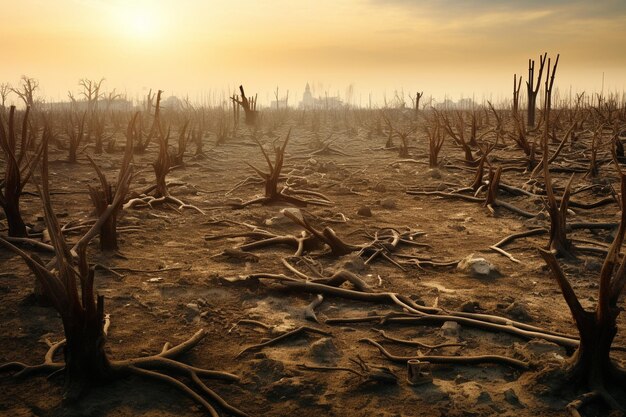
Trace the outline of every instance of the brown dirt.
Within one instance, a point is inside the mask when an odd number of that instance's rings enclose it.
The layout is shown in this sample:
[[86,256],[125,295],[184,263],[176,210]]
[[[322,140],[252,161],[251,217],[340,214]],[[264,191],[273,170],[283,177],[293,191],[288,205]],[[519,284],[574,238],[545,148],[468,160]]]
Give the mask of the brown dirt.
[[[430,343],[451,341],[438,327],[359,324],[332,326],[312,324],[304,319],[304,309],[314,295],[276,291],[265,285],[229,284],[220,278],[256,272],[287,273],[279,259],[292,253],[289,248],[276,247],[255,251],[259,262],[231,261],[213,256],[245,239],[204,240],[204,235],[233,232],[244,228],[208,223],[214,219],[227,219],[254,224],[279,233],[300,231],[288,222],[266,227],[265,220],[278,215],[282,206],[251,206],[241,210],[227,209],[225,192],[253,173],[243,161],[265,166],[260,154],[242,128],[238,137],[219,147],[216,160],[187,161],[187,167],[170,172],[168,180],[188,183],[170,190],[175,196],[208,212],[206,217],[188,209],[181,213],[165,208],[125,210],[118,225],[141,227],[141,232],[121,232],[120,256],[99,254],[93,243],[89,261],[112,267],[143,269],[181,268],[157,273],[123,272],[123,279],[103,270],[96,275],[97,291],[106,297],[106,310],[113,319],[107,344],[111,357],[121,359],[158,352],[164,342],[181,342],[202,327],[210,335],[183,360],[196,366],[229,371],[242,377],[241,383],[231,384],[209,381],[210,386],[232,404],[255,416],[408,416],[558,416],[574,397],[571,390],[562,395],[540,376],[545,364],[559,361],[551,351],[534,358],[534,369],[525,373],[502,365],[433,366],[434,383],[415,387],[406,384],[406,367],[385,361],[374,347],[357,342],[364,337],[378,338],[372,327],[383,328],[395,336]],[[311,151],[312,133],[295,125],[284,171],[307,177],[307,188],[322,192],[334,201],[334,206],[308,208],[314,214],[327,218],[340,211],[351,220],[330,226],[351,244],[368,241],[355,231],[407,226],[428,233],[419,239],[433,247],[419,251],[438,260],[457,260],[473,253],[499,266],[501,278],[474,278],[453,269],[409,269],[405,272],[379,260],[360,273],[378,291],[394,291],[455,311],[468,301],[477,301],[481,312],[508,316],[507,307],[516,302],[526,308],[534,325],[575,334],[568,309],[535,248],[546,244],[547,235],[520,240],[506,248],[523,263],[517,265],[487,248],[508,234],[524,230],[534,223],[499,209],[494,217],[478,203],[404,194],[406,187],[456,183],[463,186],[470,184],[474,172],[449,168],[430,171],[425,164],[389,165],[398,159],[395,151],[366,149],[365,137],[336,132],[334,145],[350,155],[303,157]],[[192,416],[204,414],[198,406],[171,387],[134,377],[94,389],[76,405],[62,406],[63,377],[16,379],[5,375],[0,377],[0,416]],[[20,259],[0,250],[0,361],[40,362],[47,349],[44,338],[62,339],[61,323],[53,310],[35,305],[30,298],[34,278]],[[95,172],[83,158],[78,165],[65,164],[66,151],[52,150],[50,171],[54,207],[63,222],[89,218],[92,210],[86,184],[96,184]],[[268,336],[261,328],[233,325],[246,317],[285,329],[310,324],[333,333],[334,348],[322,354],[327,363],[311,352],[311,345],[323,337],[316,335],[299,337],[236,359],[238,351]],[[439,349],[438,355],[498,354],[521,358],[529,342],[512,336],[462,328],[459,335],[466,347]],[[349,360],[359,355],[370,365],[389,366],[399,377],[398,384],[362,384],[345,372],[312,372],[299,369],[297,364],[353,366]],[[602,257],[581,255],[579,260],[562,264],[585,307],[593,306],[597,291],[597,264]],[[392,307],[326,297],[317,314],[321,319],[398,311]],[[142,171],[130,187],[138,190],[154,183],[150,165],[157,152],[153,145],[145,155],[135,155],[135,166]],[[618,221],[616,205],[590,210],[580,210],[568,220]],[[24,217],[33,225],[42,214],[39,198],[26,195],[22,202]],[[94,157],[112,179],[123,153]],[[261,185],[248,185],[234,192],[232,197],[248,200],[262,191]],[[421,133],[412,155],[427,164],[427,142]],[[542,206],[523,197],[502,197],[530,211],[538,211]],[[451,162],[463,155],[448,139],[441,155]],[[506,171],[501,180],[511,184],[522,184],[527,176]],[[321,257],[320,262],[334,270],[346,260]],[[608,233],[576,232],[579,237],[607,240]],[[386,343],[390,351],[409,355],[416,350]],[[362,217],[355,213],[363,204],[371,206],[373,217]],[[623,317],[616,344],[625,345]],[[384,209],[381,200],[394,199],[397,208]],[[502,156],[520,156],[519,150],[499,150]],[[384,144],[385,136],[370,140],[372,148]],[[567,175],[554,174],[562,186]],[[576,184],[587,182],[579,174]],[[520,401],[511,400],[511,389]],[[418,250],[404,247],[402,253]],[[187,306],[196,303],[199,312]]]

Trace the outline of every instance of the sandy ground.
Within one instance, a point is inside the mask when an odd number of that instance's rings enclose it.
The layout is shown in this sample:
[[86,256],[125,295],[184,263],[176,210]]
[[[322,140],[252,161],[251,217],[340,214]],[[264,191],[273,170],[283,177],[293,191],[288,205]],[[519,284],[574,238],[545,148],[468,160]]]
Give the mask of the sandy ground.
[[[560,416],[576,391],[560,391],[542,378],[542,370],[550,364],[558,367],[571,352],[550,343],[463,327],[443,330],[441,324],[411,325],[369,323],[323,324],[329,318],[385,314],[400,309],[389,305],[347,300],[328,296],[317,310],[321,325],[305,320],[304,309],[316,296],[304,293],[282,291],[257,282],[231,283],[225,279],[258,272],[288,273],[280,259],[293,254],[291,247],[277,246],[251,251],[259,258],[235,259],[218,254],[243,243],[247,238],[205,240],[205,236],[246,231],[246,227],[214,221],[227,220],[255,225],[278,234],[298,234],[302,228],[280,218],[283,205],[253,205],[237,211],[226,206],[235,198],[246,200],[263,192],[260,184],[248,184],[225,196],[237,183],[254,174],[245,161],[265,169],[263,158],[243,127],[235,137],[208,153],[210,159],[188,160],[185,168],[172,170],[167,180],[186,183],[171,187],[171,194],[206,211],[206,216],[189,209],[180,213],[166,208],[126,210],[118,225],[139,227],[139,231],[121,233],[119,255],[101,255],[94,243],[90,249],[90,261],[117,269],[121,276],[99,269],[96,278],[97,291],[106,297],[106,310],[113,319],[107,344],[111,357],[121,359],[158,352],[165,341],[181,342],[203,327],[209,334],[183,361],[197,366],[228,371],[241,376],[241,382],[232,385],[210,380],[209,385],[231,403],[254,416],[457,416]],[[308,206],[307,211],[323,219],[337,219],[337,212],[346,215],[348,222],[313,221],[314,226],[330,225],[344,240],[358,245],[372,240],[363,235],[385,227],[405,227],[426,232],[416,240],[431,246],[415,247],[401,246],[398,252],[441,261],[459,260],[471,254],[488,259],[502,274],[497,277],[474,277],[453,268],[409,267],[404,271],[381,259],[364,266],[353,254],[343,257],[315,256],[327,272],[345,267],[360,275],[375,291],[395,291],[426,305],[460,311],[474,303],[476,311],[507,317],[552,330],[575,334],[573,322],[557,287],[535,249],[547,243],[547,235],[521,239],[506,248],[522,263],[516,264],[488,248],[509,234],[548,224],[544,216],[528,220],[498,208],[494,216],[480,204],[431,196],[412,196],[405,193],[407,187],[436,187],[441,184],[469,185],[474,169],[457,169],[463,152],[448,139],[441,153],[449,165],[436,170],[427,169],[428,143],[421,131],[413,141],[411,155],[422,163],[391,164],[398,160],[397,151],[379,149],[385,142],[385,136],[368,137],[364,128],[355,133],[336,129],[333,146],[348,155],[310,155],[318,143],[314,134],[294,121],[284,173],[298,179],[299,187],[321,192],[333,201],[332,207]],[[6,375],[0,377],[0,416],[189,416],[204,415],[198,406],[171,387],[134,377],[91,390],[79,404],[62,406],[63,377],[16,379]],[[35,305],[31,297],[34,279],[20,259],[0,249],[0,361],[39,363],[47,349],[45,339],[62,340],[61,321],[52,309]],[[358,341],[363,338],[382,339],[374,329],[383,329],[391,336],[428,343],[461,342],[465,345],[420,352],[441,355],[497,354],[531,361],[533,368],[527,372],[497,364],[432,366],[433,382],[413,387],[406,382],[406,365],[388,362],[374,347]],[[51,149],[50,165],[54,207],[62,223],[90,218],[92,210],[86,184],[96,184],[95,172],[83,157],[76,166],[64,162],[66,151]],[[592,307],[597,298],[599,255],[580,254],[578,260],[561,263],[585,307]],[[270,330],[236,323],[242,319],[257,320],[273,327],[275,334],[306,324],[327,331],[333,336],[305,335],[235,358],[242,349],[270,337]],[[368,365],[386,367],[397,376],[397,383],[365,382],[346,372],[320,372],[302,369],[297,365],[357,367],[350,359],[361,357]],[[154,144],[147,153],[135,156],[135,167],[141,172],[130,186],[138,191],[154,182],[150,164],[157,154]],[[590,210],[574,210],[571,221],[618,221],[616,204]],[[42,229],[40,199],[25,195],[21,206],[28,223]],[[121,152],[94,157],[112,179],[122,156]],[[534,213],[542,208],[541,201],[503,195],[505,200]],[[503,183],[521,185],[528,175],[511,171],[503,173]],[[418,348],[386,343],[386,347],[397,355],[414,355]],[[581,231],[575,237],[610,242],[609,232],[592,233]],[[503,158],[522,155],[510,145],[495,152]],[[288,126],[283,126],[262,142],[285,136]],[[358,208],[370,206],[372,217],[357,215]],[[562,187],[569,174],[555,174],[555,182]],[[599,197],[583,192],[577,201],[593,201]],[[625,344],[622,319],[616,344]],[[575,185],[590,183],[578,173]],[[210,149],[215,138],[209,135],[204,149]],[[591,408],[588,415],[602,415],[603,410]],[[619,351],[614,358],[626,359]]]

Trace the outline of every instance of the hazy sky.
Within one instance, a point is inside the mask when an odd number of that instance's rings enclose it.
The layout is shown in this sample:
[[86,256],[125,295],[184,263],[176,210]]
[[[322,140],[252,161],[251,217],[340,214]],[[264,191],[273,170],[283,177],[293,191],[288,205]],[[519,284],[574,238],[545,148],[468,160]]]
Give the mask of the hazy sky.
[[42,95],[49,99],[65,99],[68,88],[76,92],[79,78],[106,78],[105,87],[128,92],[133,97],[153,88],[195,99],[202,93],[222,94],[242,82],[249,92],[259,92],[259,101],[267,104],[276,86],[290,90],[292,103],[299,99],[308,80],[318,94],[344,94],[349,84],[354,84],[354,101],[366,104],[371,91],[376,100],[401,88],[406,92],[423,91],[438,98],[468,96],[500,98],[509,97],[514,71],[526,78],[528,58],[544,53],[562,53],[556,82],[562,92],[600,90],[604,71],[606,89],[623,91],[626,84],[626,0],[486,0],[268,0],[264,1],[166,0],[21,0],[4,2],[0,16],[0,48],[3,52],[0,82],[17,83],[22,73],[41,80]]

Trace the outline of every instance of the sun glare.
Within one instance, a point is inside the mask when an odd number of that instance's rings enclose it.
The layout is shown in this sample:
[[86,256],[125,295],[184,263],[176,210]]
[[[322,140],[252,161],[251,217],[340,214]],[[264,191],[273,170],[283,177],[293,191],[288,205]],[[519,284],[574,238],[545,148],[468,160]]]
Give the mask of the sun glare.
[[161,20],[158,14],[151,8],[126,8],[117,12],[117,24],[119,27],[119,34],[125,37],[136,39],[152,39],[158,36],[159,34]]

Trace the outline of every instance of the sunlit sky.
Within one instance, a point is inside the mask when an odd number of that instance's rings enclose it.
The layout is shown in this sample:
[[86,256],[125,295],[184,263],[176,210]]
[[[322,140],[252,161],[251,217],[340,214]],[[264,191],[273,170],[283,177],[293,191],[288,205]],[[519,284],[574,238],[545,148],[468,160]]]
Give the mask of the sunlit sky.
[[510,96],[513,72],[527,76],[527,60],[545,51],[553,55],[561,53],[557,83],[562,95],[574,91],[601,91],[603,74],[605,90],[624,92],[626,84],[626,0],[486,0],[269,0],[265,1],[165,0],[23,0],[4,2],[0,16],[0,47],[3,52],[0,81],[16,84],[23,73],[41,81],[41,94],[47,101],[66,100],[68,89],[77,94],[79,78],[105,79],[104,88],[125,92],[133,99],[152,88],[196,100],[209,96],[220,97],[242,82],[250,93],[259,92],[259,102],[268,105],[276,86],[283,92],[290,89],[290,103],[299,101],[306,82],[310,82],[316,94],[345,95],[348,85],[354,85],[353,103],[366,105],[370,92],[375,102],[393,98],[394,90],[421,91],[438,99],[468,97],[502,99]]

